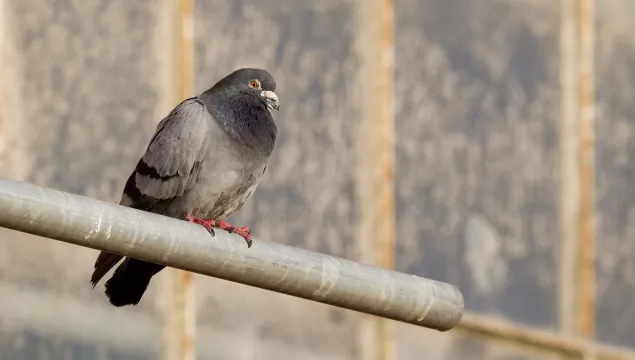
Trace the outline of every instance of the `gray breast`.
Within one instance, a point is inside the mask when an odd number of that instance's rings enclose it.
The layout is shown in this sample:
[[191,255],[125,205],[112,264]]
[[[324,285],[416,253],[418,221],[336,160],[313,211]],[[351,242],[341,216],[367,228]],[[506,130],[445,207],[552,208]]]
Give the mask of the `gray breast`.
[[265,154],[252,147],[246,146],[229,134],[218,121],[210,120],[204,147],[205,155],[202,159],[195,183],[185,196],[179,207],[197,217],[207,219],[224,219],[242,207],[245,202],[249,199],[255,190],[268,160],[269,153]]
[[221,131],[214,131],[212,136],[208,139],[210,143],[207,155],[202,163],[195,186],[187,194],[189,209],[194,216],[207,219],[224,219],[242,207],[245,202],[251,197],[257,186],[267,161],[267,157],[259,156],[248,149],[243,147]]
[[224,219],[242,207],[245,202],[250,198],[257,186],[259,181],[259,176],[256,176],[256,172],[257,164],[248,164],[248,166],[239,169],[227,167],[217,164],[209,166],[209,170],[206,169],[205,163],[200,177],[195,186],[191,189],[187,195],[190,206],[189,210],[194,216],[207,219]]

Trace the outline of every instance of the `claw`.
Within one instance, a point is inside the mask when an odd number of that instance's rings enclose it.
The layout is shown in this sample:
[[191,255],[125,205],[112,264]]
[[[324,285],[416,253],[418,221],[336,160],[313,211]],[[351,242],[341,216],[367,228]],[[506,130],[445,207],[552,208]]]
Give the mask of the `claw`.
[[252,243],[251,231],[248,226],[241,227],[237,227],[230,224],[224,221],[211,219],[209,220],[205,220],[195,217],[190,214],[188,214],[186,218],[189,221],[200,225],[204,227],[214,236],[215,236],[214,228],[218,228],[229,232],[237,234],[244,238],[249,248],[251,247]]
[[247,227],[243,227],[239,228],[235,228],[233,232],[239,235],[244,238],[247,243],[249,249],[251,247],[252,243],[252,238],[250,234],[250,229]]
[[246,227],[237,227],[230,224],[221,220],[216,222],[216,226],[221,229],[233,233],[237,234],[244,238],[247,243],[249,249],[252,244],[251,232],[249,228],[245,226]]
[[215,232],[213,228],[216,225],[216,221],[212,219],[213,220],[205,220],[198,218],[192,216],[192,215],[188,214],[187,216],[187,220],[193,223],[198,224],[202,226],[213,236],[215,236]]

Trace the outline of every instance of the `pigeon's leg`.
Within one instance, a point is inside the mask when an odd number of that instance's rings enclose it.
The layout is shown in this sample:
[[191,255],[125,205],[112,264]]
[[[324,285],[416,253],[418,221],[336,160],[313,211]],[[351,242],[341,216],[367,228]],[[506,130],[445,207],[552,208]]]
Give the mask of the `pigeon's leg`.
[[237,227],[230,224],[226,222],[221,220],[217,220],[215,227],[220,229],[225,230],[231,233],[235,233],[239,235],[244,238],[247,243],[248,247],[251,247],[252,243],[251,231],[247,226],[243,227]]
[[193,223],[198,224],[204,227],[214,236],[215,236],[215,231],[214,233],[213,227],[216,227],[216,221],[212,219],[213,220],[205,220],[198,218],[195,217],[190,214],[187,214],[186,219],[187,217],[187,220]]

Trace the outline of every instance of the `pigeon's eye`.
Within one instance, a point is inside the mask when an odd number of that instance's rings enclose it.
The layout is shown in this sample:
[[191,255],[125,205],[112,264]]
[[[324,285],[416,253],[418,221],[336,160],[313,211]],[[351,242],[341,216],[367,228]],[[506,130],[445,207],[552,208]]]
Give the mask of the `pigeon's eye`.
[[252,80],[249,82],[249,86],[252,88],[256,89],[260,88],[260,82],[257,80]]

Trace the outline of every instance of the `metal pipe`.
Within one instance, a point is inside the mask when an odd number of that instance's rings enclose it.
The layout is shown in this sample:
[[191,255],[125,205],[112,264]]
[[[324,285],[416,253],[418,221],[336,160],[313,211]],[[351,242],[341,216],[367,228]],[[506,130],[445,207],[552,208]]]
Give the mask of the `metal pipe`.
[[[455,286],[407,274],[379,268],[278,243],[255,239],[252,247],[248,249],[240,237],[218,230],[213,238],[202,226],[89,198],[12,180],[0,179],[0,226],[77,245],[119,254],[302,298],[442,331],[450,330],[459,322],[464,308],[463,296]],[[87,269],[87,285],[90,269]]]

